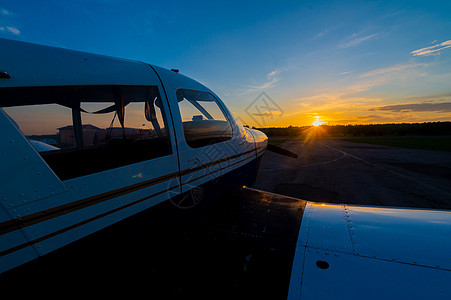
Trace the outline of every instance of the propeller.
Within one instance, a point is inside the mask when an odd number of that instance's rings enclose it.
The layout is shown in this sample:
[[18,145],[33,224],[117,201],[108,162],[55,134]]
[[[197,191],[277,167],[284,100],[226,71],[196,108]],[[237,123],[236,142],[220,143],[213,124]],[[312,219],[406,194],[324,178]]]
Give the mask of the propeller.
[[268,144],[266,149],[269,151],[282,155],[294,158],[298,158],[298,155],[292,152],[274,145],[270,144]]

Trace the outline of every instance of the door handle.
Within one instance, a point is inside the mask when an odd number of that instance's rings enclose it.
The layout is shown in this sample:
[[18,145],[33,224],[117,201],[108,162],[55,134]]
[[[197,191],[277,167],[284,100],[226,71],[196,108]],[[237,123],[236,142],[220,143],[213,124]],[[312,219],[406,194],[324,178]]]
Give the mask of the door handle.
[[197,157],[196,158],[189,160],[188,161],[188,166],[190,169],[195,167],[199,165],[200,161]]

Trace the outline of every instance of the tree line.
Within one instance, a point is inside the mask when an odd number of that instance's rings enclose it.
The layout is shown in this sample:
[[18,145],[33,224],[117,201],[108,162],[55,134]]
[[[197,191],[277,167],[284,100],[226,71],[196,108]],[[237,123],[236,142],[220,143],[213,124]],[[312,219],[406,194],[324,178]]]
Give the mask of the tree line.
[[444,135],[451,135],[451,122],[427,122],[425,123],[404,123],[382,124],[349,125],[321,125],[316,128],[312,126],[306,126],[298,127],[294,126],[284,127],[275,127],[255,128],[265,133],[269,137],[301,137],[307,134],[313,130],[319,130],[323,135],[338,136],[415,136]]

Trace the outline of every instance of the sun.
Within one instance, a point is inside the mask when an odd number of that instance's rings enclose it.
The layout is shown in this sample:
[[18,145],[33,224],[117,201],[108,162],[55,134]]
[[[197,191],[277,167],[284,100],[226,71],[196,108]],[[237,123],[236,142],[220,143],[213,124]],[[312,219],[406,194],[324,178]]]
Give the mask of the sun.
[[311,124],[316,127],[322,124],[324,122],[322,122],[318,120],[315,121]]
[[321,125],[322,124],[324,123],[321,121],[320,122],[320,118],[319,116],[315,116],[315,121],[311,124],[316,127],[317,127]]

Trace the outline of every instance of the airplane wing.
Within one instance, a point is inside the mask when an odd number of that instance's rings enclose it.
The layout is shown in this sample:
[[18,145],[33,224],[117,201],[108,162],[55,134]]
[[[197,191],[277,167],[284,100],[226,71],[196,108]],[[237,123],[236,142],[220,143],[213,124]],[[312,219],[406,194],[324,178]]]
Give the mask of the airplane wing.
[[306,205],[297,243],[288,299],[360,299],[398,299],[402,298],[417,299],[450,299],[451,295],[451,238],[451,212],[442,210],[413,209],[335,204],[325,204],[309,202]]
[[[451,211],[437,210],[337,204],[316,203],[245,187],[240,192],[241,197],[248,200],[269,201],[286,206],[286,216],[289,220],[290,210],[287,206],[297,202],[298,210],[299,231],[295,230],[298,236],[295,248],[288,294],[288,300],[307,299],[397,299],[405,298],[412,299],[451,299],[451,238]],[[278,220],[282,223],[284,218],[281,214]],[[288,231],[294,230],[288,227],[281,230]],[[284,242],[289,246],[289,238]]]

